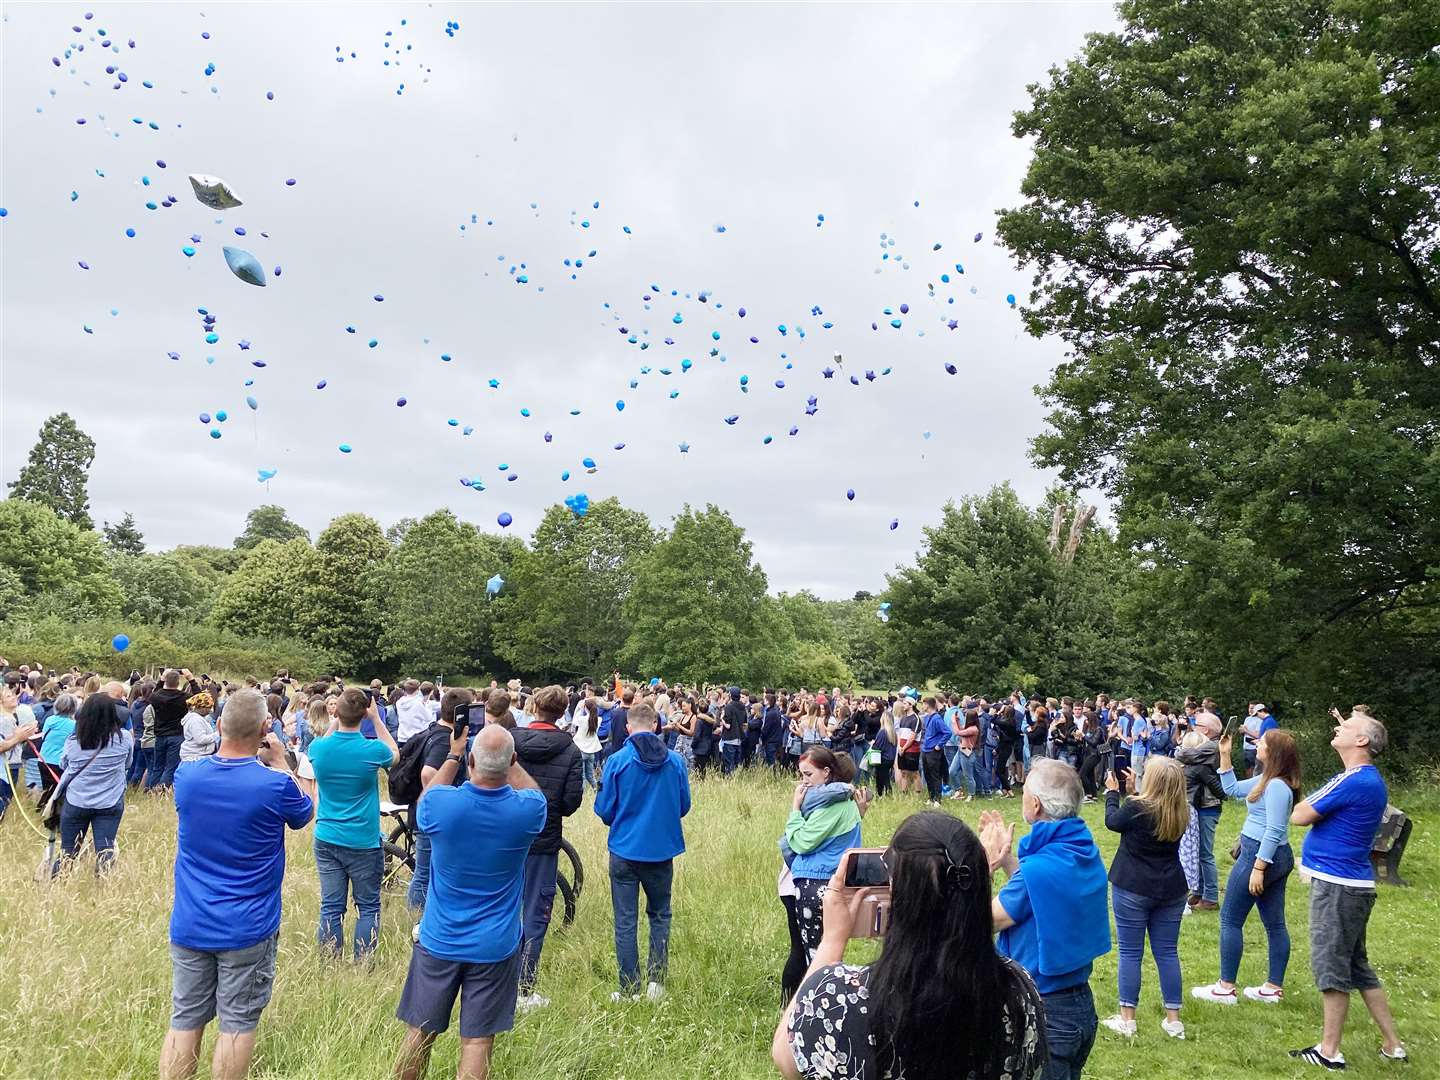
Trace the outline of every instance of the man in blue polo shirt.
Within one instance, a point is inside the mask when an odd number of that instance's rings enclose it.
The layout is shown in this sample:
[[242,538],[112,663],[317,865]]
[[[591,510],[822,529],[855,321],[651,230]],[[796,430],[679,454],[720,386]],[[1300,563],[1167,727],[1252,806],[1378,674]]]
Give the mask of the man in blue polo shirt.
[[1084,793],[1079,776],[1070,765],[1053,759],[1036,759],[1024,786],[1022,812],[1032,831],[1019,844],[1018,856],[1010,851],[1014,831],[995,810],[982,813],[980,835],[992,871],[1005,870],[1009,879],[992,901],[992,923],[998,933],[997,950],[1027,969],[1044,1001],[1049,1061],[1045,1080],[1078,1080],[1092,1048],[1098,1025],[1089,979],[1094,959],[1111,950],[1106,870],[1090,831],[1078,814]]
[[1368,961],[1365,930],[1377,896],[1369,854],[1388,801],[1387,788],[1372,760],[1383,751],[1389,738],[1383,724],[1356,708],[1348,718],[1339,718],[1331,744],[1346,767],[1292,811],[1291,824],[1309,827],[1298,868],[1302,877],[1310,882],[1310,927],[1312,972],[1323,999],[1323,1032],[1320,1044],[1292,1051],[1291,1057],[1335,1071],[1346,1068],[1340,1044],[1352,991],[1358,990],[1382,1035],[1381,1056],[1394,1061],[1407,1058],[1395,1027],[1383,986]]
[[170,923],[173,992],[172,1017],[159,1065],[160,1080],[186,1080],[194,1075],[205,1027],[218,1013],[219,1031],[211,1072],[217,1080],[237,1080],[248,1073],[260,1015],[270,999],[273,984],[285,862],[285,828],[302,829],[310,820],[314,804],[294,780],[280,740],[268,730],[266,701],[256,690],[244,689],[230,696],[220,724],[221,743],[217,753],[180,765],[174,776],[175,805],[178,817],[178,847],[174,868],[174,900]]
[[469,782],[452,786],[466,753],[467,726],[456,724],[446,760],[428,781],[417,805],[417,827],[429,837],[431,848],[428,896],[396,1016],[408,1025],[395,1075],[400,1080],[418,1080],[425,1075],[435,1037],[447,1029],[457,995],[461,996],[459,1077],[486,1080],[495,1036],[513,1027],[521,965],[522,889],[527,855],[547,819],[548,801],[516,759],[513,736],[504,725],[487,723],[474,738],[469,757]]
[[[374,948],[378,937],[383,856],[380,844],[378,770],[390,768],[398,759],[397,744],[377,713],[375,701],[353,686],[340,695],[337,705],[338,730],[311,742],[308,757],[316,779],[319,805],[314,833],[314,851],[321,892],[320,917],[317,938],[322,948],[337,955],[344,950],[344,916],[352,893],[357,913],[354,935],[354,958],[364,960]],[[361,730],[361,722],[369,718],[375,737],[366,737]]]

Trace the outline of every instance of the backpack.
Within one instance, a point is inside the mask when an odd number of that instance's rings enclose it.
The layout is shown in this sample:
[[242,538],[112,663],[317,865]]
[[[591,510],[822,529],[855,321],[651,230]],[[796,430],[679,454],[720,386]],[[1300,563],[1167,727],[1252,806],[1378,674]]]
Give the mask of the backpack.
[[[401,748],[397,762],[387,772],[389,800],[395,803],[409,805],[418,799],[423,789],[421,775],[427,751],[434,733],[433,729],[428,729],[407,740]],[[443,734],[449,735],[441,729]]]

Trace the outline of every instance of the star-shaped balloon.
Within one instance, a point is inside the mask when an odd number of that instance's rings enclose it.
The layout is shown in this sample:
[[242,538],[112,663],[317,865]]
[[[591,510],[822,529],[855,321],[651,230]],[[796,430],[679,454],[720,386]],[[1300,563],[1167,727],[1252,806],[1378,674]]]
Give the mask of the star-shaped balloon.
[[832,379],[835,373],[833,368],[827,367],[822,370],[822,374],[825,379]]
[[689,452],[690,448],[690,444],[687,442],[681,442],[678,446],[680,453],[684,454]]

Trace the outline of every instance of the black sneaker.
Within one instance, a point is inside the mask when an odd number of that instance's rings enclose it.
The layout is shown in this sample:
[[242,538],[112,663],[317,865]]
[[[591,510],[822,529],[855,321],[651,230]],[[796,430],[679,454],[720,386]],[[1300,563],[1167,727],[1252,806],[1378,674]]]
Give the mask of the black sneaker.
[[1322,1054],[1318,1045],[1290,1051],[1289,1055],[1293,1058],[1334,1071],[1342,1071],[1346,1069],[1346,1063],[1341,1053],[1334,1058],[1329,1058]]

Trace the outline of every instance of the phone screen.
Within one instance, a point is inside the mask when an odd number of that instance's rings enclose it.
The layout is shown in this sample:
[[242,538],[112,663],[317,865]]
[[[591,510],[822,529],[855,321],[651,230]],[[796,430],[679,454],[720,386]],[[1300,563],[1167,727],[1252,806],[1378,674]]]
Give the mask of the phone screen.
[[889,872],[883,861],[883,852],[876,850],[858,850],[852,853],[848,862],[844,882],[846,888],[858,888],[883,887],[890,885]]
[[1222,734],[1222,738],[1232,738],[1239,724],[1239,717],[1231,715],[1228,719]]

